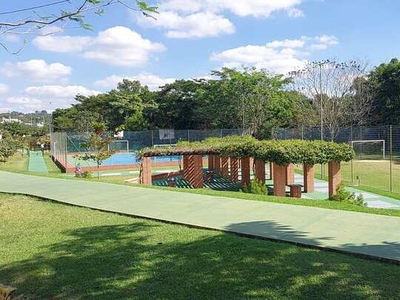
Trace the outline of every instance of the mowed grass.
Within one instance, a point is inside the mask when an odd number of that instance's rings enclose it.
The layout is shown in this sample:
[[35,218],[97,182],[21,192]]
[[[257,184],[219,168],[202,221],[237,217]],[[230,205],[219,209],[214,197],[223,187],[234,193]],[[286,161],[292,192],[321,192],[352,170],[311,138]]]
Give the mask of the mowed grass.
[[0,222],[0,283],[9,284],[18,288],[19,293],[34,294],[39,299],[228,299],[397,299],[400,292],[400,266],[362,259],[347,255],[303,248],[287,244],[245,238],[223,233],[196,229],[127,217],[80,208],[36,200],[32,198],[0,194],[0,209],[2,222]]
[[2,171],[17,172],[22,173],[27,172],[28,169],[29,157],[27,154],[22,154],[18,152],[18,153],[14,154],[12,157],[8,158],[7,162],[3,163],[0,163],[0,170]]
[[[387,160],[378,160],[374,161],[362,160],[355,160],[352,162],[345,162],[341,163],[342,177],[346,184],[364,190],[377,193],[386,196],[400,199],[400,165],[396,160],[391,163]],[[321,178],[321,165],[315,165],[315,177],[319,179]],[[323,165],[323,179],[327,181],[328,165]],[[392,192],[390,192],[390,168],[392,175]],[[300,170],[299,165],[297,170]]]

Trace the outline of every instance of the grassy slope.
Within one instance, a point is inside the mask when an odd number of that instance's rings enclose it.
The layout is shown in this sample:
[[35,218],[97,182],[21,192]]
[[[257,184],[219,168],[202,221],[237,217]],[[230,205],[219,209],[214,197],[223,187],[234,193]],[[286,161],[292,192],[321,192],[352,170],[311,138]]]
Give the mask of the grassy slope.
[[6,163],[0,163],[0,170],[4,171],[13,172],[17,172],[22,173],[27,172],[28,168],[29,156],[25,154],[26,155],[22,155],[21,153],[16,153],[14,156],[10,157]]
[[16,286],[20,292],[35,294],[42,299],[218,299],[398,299],[399,291],[400,267],[340,254],[302,248],[292,245],[249,239],[212,231],[201,230],[126,217],[47,202],[37,201],[27,197],[0,195],[0,206],[2,218],[0,225],[0,282]]

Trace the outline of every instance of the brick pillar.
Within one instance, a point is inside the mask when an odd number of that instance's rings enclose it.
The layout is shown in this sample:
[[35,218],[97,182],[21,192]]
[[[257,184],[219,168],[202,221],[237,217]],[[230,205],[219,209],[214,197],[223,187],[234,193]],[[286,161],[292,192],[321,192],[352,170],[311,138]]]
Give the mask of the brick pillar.
[[336,162],[329,162],[328,167],[328,178],[329,194],[329,198],[330,198],[336,194],[336,191],[337,187],[341,181],[341,168],[340,163]]
[[294,184],[294,174],[295,176],[294,169],[294,164],[288,164],[286,170],[286,184],[289,185]]
[[189,155],[183,155],[183,177],[186,178],[188,177],[189,169]]
[[242,186],[248,186],[250,182],[250,167],[251,169],[250,162],[250,158],[248,157],[243,157],[245,158],[241,158],[241,174],[242,178],[241,180]]
[[274,171],[273,173],[273,168],[274,164],[271,162],[269,162],[270,175],[269,179],[272,180],[273,180],[273,175]]
[[315,188],[314,177],[314,165],[303,165],[303,171],[304,189],[305,193],[309,193],[314,192]]
[[217,173],[221,173],[221,159],[220,155],[214,155],[214,171]]
[[285,193],[286,187],[286,174],[287,166],[276,165],[274,162],[273,167],[274,172],[273,175],[274,195],[277,196],[285,197],[286,195],[286,191]]
[[212,154],[208,155],[208,170],[213,171],[214,169],[214,155],[210,155]]
[[229,176],[229,157],[222,157],[221,160],[221,173],[224,178],[228,178]]
[[203,188],[203,178],[202,159],[202,155],[187,155],[186,162],[186,167],[184,167],[184,178],[195,188]]
[[266,175],[265,170],[265,162],[257,159],[255,161],[255,177],[259,180],[264,184],[265,184],[265,179]]
[[141,183],[145,185],[152,185],[152,178],[151,173],[152,175],[151,166],[151,158],[149,157],[144,157],[142,163],[142,174]]
[[230,178],[232,182],[238,182],[238,176],[239,164],[239,160],[240,159],[231,157],[230,160]]

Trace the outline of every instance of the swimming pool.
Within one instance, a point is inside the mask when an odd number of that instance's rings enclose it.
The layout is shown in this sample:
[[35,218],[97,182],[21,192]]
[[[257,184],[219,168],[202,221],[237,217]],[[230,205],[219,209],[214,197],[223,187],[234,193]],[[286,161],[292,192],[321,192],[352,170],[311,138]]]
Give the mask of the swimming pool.
[[[103,161],[102,166],[124,166],[128,165],[139,164],[141,161],[137,159],[136,154],[134,153],[115,153],[109,158]],[[158,157],[151,157],[152,162],[159,163],[166,163],[170,162],[173,163],[177,163],[183,158],[180,156],[162,156]],[[89,166],[89,167],[96,166],[96,162],[92,161],[84,161],[73,157],[73,155],[68,155],[68,163],[74,166],[81,165],[82,167]]]

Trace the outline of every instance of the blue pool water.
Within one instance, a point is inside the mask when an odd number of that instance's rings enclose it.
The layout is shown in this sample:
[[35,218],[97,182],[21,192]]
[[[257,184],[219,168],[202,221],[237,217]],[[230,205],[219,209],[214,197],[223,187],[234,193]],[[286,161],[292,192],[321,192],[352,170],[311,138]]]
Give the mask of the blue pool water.
[[[106,166],[115,165],[124,165],[136,163],[140,163],[140,160],[137,159],[135,153],[116,153],[111,156],[111,157],[104,161],[102,165]],[[153,157],[150,159],[154,162],[178,162],[181,158],[181,156],[169,156],[161,157],[163,156],[159,157]]]

